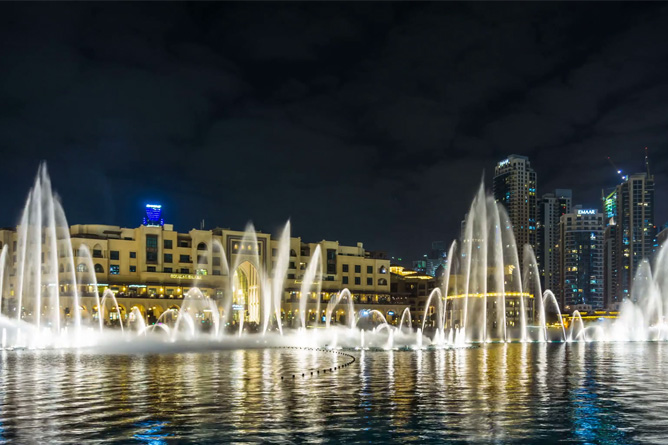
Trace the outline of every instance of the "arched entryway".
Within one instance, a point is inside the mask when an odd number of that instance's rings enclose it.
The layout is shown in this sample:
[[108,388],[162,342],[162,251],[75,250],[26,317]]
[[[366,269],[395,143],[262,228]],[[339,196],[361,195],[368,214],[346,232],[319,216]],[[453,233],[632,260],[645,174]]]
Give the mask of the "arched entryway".
[[245,261],[238,266],[233,275],[233,320],[239,322],[242,315],[246,323],[255,323],[259,324],[261,322],[260,305],[260,290],[259,275],[256,267],[250,261]]

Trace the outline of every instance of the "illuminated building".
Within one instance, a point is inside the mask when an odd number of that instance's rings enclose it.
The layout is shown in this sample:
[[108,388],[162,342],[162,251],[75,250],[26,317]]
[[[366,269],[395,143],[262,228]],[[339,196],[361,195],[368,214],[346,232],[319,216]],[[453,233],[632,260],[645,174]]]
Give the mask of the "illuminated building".
[[[523,246],[528,243],[535,251],[536,246],[537,212],[537,179],[536,172],[532,169],[527,156],[511,155],[506,159],[500,161],[495,168],[493,183],[493,192],[495,200],[503,204],[507,210],[512,226],[519,252],[522,252]],[[522,261],[522,255],[519,260]]]
[[572,191],[567,189],[556,189],[554,193],[549,193],[542,196],[538,206],[537,245],[536,256],[543,289],[551,289],[558,300],[561,300],[560,271],[560,248],[559,244],[560,236],[560,216],[571,212],[572,200]]
[[[398,299],[406,300],[411,312],[412,322],[413,326],[421,326],[425,311],[425,307],[428,297],[432,290],[440,285],[440,281],[429,275],[419,271],[408,269],[398,265],[391,265],[390,269],[391,287],[391,294]],[[436,301],[432,307],[431,305],[427,326],[434,327],[434,317]]]
[[[152,324],[168,309],[179,308],[189,290],[196,287],[201,290],[203,298],[213,298],[222,312],[228,293],[232,292],[231,321],[238,322],[242,316],[249,327],[261,321],[261,277],[266,273],[270,281],[276,267],[279,241],[269,234],[259,232],[253,237],[244,237],[244,232],[226,229],[175,231],[172,224],[165,224],[157,206],[147,207],[147,224],[134,228],[105,225],[74,225],[69,228],[74,257],[71,263],[65,259],[60,262],[61,283],[67,283],[74,272],[80,285],[76,291],[80,298],[83,313],[89,315],[97,311],[93,275],[98,285],[99,296],[107,289],[117,297],[121,318],[127,318],[135,307]],[[381,254],[365,250],[362,243],[352,246],[341,245],[336,241],[302,242],[301,238],[293,237],[290,241],[290,250],[281,303],[281,315],[284,325],[291,325],[299,315],[302,283],[305,271],[317,246],[321,249],[322,274],[317,276],[311,293],[302,297],[307,298],[308,322],[321,317],[330,299],[344,287],[350,290],[357,310],[377,309],[393,320],[392,314],[401,312],[407,305],[407,299],[395,298],[390,295],[390,261]],[[17,230],[0,228],[0,246],[7,244],[9,257],[15,264],[17,249]],[[70,284],[62,284],[60,291],[62,310],[68,314],[72,307],[74,290]],[[16,272],[12,263],[5,285],[5,295],[14,295]],[[341,304],[332,316],[334,323],[348,321],[347,305]],[[318,300],[322,314],[317,314]],[[4,301],[5,310],[10,303]]]
[[604,305],[603,241],[604,229],[604,215],[595,209],[583,209],[577,206],[572,213],[562,215],[560,224],[561,268],[561,288],[562,298],[560,305],[566,311],[579,305],[589,305],[595,309],[602,309]]
[[644,258],[651,258],[655,248],[656,228],[654,224],[654,177],[647,172],[623,176],[623,182],[615,187],[613,191],[603,194],[603,204],[606,218],[605,241],[605,294],[606,306],[612,307],[617,305],[630,296],[634,277],[640,263]]

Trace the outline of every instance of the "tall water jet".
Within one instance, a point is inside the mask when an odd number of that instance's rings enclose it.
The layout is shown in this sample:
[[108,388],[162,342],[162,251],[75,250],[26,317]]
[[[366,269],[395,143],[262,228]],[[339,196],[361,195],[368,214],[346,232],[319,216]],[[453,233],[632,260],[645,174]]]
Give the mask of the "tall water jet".
[[4,291],[4,279],[6,267],[7,255],[8,248],[6,244],[0,250],[0,318],[2,318],[2,307]]
[[[311,257],[303,278],[300,295],[300,303],[299,308],[300,312],[301,328],[307,328],[307,305],[312,286],[318,277],[322,278],[321,253],[320,245],[317,245]],[[319,280],[316,284],[316,291],[314,292],[317,296],[318,300],[320,299],[320,292],[321,284]]]
[[400,320],[399,326],[398,329],[400,333],[404,324],[404,320],[407,320],[407,323],[409,330],[412,330],[412,323],[410,309],[409,307],[406,307],[402,313]]
[[78,251],[78,256],[84,266],[83,270],[77,273],[78,283],[85,285],[90,289],[91,287],[95,298],[95,302],[98,309],[98,322],[99,330],[102,331],[103,327],[103,317],[99,316],[100,305],[101,301],[100,299],[95,270],[89,248],[86,244],[81,244]]
[[274,267],[272,280],[272,291],[274,308],[277,326],[280,334],[283,334],[281,307],[281,303],[284,287],[284,282],[289,265],[290,245],[290,234],[291,224],[289,220],[285,226],[279,239],[279,245],[277,255],[276,266]]
[[431,292],[426,302],[425,306],[425,310],[422,323],[421,328],[424,332],[425,325],[429,314],[429,309],[432,305],[432,301],[435,297],[437,303],[434,305],[437,310],[435,314],[436,320],[436,330],[443,330],[442,319],[443,321],[442,313],[444,309],[444,304],[442,300],[442,294],[440,288],[434,288]]
[[[540,280],[537,262],[534,252],[530,245],[525,245],[524,247],[523,262],[524,266],[522,287],[523,285],[523,290],[538,296],[543,295]],[[523,294],[521,297],[521,306],[522,316],[521,320],[522,324],[522,341],[526,341],[528,339],[527,330],[527,323],[526,319],[527,305]],[[534,303],[536,300],[534,297]]]
[[[260,318],[260,300],[261,278],[260,274],[261,270],[257,236],[253,223],[248,223],[241,241],[237,244],[238,248],[233,255],[233,266],[230,279],[231,289],[225,305],[226,322],[231,322],[233,304],[237,304],[245,309],[239,315],[239,324],[238,335],[242,334],[245,322],[245,313],[247,309],[249,321],[259,323],[263,322]],[[245,271],[240,269],[241,264],[246,266]]]
[[343,298],[347,299],[348,305],[348,312],[349,326],[352,330],[355,325],[354,309],[354,305],[350,291],[348,288],[345,288],[338,293],[337,293],[335,297],[329,301],[326,310],[326,328],[329,328],[331,323],[331,316],[333,311]]

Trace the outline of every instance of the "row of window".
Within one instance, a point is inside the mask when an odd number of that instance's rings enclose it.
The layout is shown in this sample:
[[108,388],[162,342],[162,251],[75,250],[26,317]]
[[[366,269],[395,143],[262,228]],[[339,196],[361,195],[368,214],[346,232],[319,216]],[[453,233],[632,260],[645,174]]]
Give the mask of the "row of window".
[[[349,272],[349,265],[347,264],[342,264],[342,272],[347,273],[345,272]],[[357,273],[361,273],[361,265],[354,265],[354,272]],[[384,274],[388,271],[387,270],[385,266],[381,266],[379,269],[379,273]],[[372,274],[373,272],[373,266],[367,266],[367,274]]]
[[[378,279],[378,285],[387,285],[387,281],[385,278],[382,278]],[[342,284],[349,284],[349,277],[347,276],[343,276],[342,279]],[[361,278],[359,277],[354,277],[354,284],[357,285],[361,285]],[[370,286],[373,285],[373,278],[368,277],[366,281],[366,284]]]

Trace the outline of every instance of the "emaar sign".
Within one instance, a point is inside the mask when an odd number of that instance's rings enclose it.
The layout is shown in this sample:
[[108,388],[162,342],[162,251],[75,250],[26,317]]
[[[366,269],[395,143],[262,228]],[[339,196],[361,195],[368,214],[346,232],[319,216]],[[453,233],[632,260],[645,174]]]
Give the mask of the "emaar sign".
[[578,215],[594,215],[597,213],[596,209],[579,209],[578,211]]

